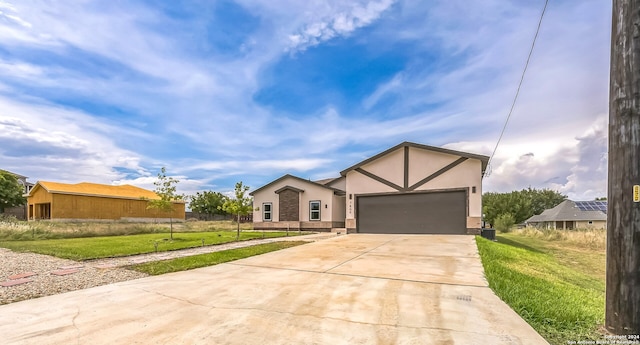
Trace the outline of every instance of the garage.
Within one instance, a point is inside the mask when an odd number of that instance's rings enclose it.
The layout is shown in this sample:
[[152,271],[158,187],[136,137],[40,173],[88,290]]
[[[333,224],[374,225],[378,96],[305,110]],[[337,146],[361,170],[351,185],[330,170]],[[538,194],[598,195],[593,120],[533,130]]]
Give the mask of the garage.
[[466,193],[463,189],[455,191],[374,195],[357,196],[357,221],[358,227],[357,232],[364,233],[424,234],[466,234],[467,228],[466,223],[467,211]]

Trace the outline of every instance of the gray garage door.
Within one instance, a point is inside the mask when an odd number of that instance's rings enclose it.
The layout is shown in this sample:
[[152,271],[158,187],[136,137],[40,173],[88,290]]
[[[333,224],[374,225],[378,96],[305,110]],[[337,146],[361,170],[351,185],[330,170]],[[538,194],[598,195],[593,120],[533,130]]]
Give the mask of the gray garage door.
[[365,233],[429,234],[466,234],[466,195],[464,191],[455,191],[453,192],[420,193],[368,196],[361,196],[357,198],[357,220],[358,232]]

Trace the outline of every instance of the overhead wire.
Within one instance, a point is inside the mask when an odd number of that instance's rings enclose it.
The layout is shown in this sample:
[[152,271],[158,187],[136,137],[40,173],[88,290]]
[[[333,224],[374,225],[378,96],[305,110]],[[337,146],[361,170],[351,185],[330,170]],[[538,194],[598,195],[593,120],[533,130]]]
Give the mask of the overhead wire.
[[491,172],[491,163],[502,139],[506,130],[508,124],[511,117],[517,101],[524,79],[529,64],[534,50],[535,44],[537,40],[541,26],[548,4],[549,0],[545,0],[545,3],[542,11],[540,17],[531,46],[518,86],[515,95],[498,140],[490,157],[487,164],[487,172],[485,173],[485,177],[489,176]]

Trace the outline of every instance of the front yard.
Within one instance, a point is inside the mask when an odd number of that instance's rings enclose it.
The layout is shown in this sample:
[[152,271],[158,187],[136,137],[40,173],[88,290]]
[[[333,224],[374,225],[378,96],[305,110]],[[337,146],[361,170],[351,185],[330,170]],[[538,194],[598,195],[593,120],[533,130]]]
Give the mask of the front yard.
[[[105,223],[85,223],[17,222],[13,223],[0,224],[0,246],[19,252],[31,252],[75,260],[84,260],[159,252],[219,244],[236,241],[236,232],[232,229],[231,222],[191,222],[179,224],[173,234],[173,240],[169,239],[167,224]],[[240,234],[240,241],[265,238],[273,238],[308,234],[304,232],[250,231],[245,224]]]
[[539,233],[525,231],[498,235],[496,243],[477,236],[477,243],[489,285],[500,298],[508,304],[548,341],[552,344],[566,344],[571,341],[604,340],[601,330],[604,320],[605,292],[605,265],[604,232],[567,234]]

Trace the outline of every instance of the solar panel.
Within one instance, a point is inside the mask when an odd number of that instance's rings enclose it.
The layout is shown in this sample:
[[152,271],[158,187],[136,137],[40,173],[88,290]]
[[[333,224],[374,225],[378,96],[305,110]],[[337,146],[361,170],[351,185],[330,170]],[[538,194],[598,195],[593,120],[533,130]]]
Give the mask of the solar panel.
[[578,208],[582,211],[600,211],[606,213],[607,211],[607,201],[576,201],[575,203]]

